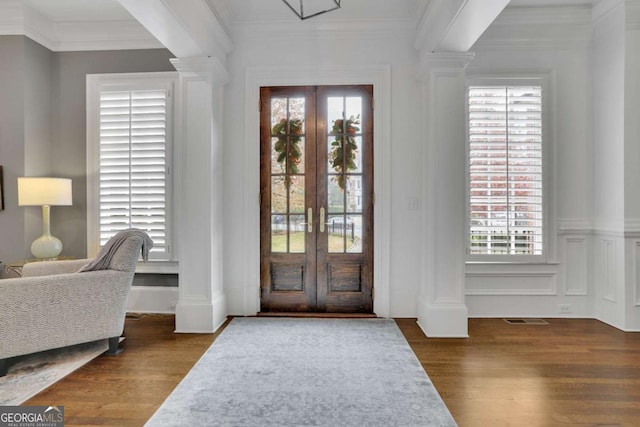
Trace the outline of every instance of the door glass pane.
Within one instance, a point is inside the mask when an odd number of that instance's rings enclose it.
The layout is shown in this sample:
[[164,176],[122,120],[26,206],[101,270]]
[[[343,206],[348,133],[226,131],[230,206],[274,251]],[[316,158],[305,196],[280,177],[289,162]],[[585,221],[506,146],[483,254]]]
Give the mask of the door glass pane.
[[287,253],[287,217],[283,215],[271,215],[271,251],[274,253]]
[[287,116],[287,110],[288,98],[271,98],[271,124],[272,130],[275,125],[283,119],[286,120]]
[[285,214],[287,213],[287,190],[285,184],[285,177],[281,176],[272,176],[271,181],[271,212],[272,214],[276,213]]
[[297,134],[302,135],[306,133],[304,121],[305,115],[305,98],[289,98],[289,117],[292,121],[299,122],[301,126],[291,129],[291,134]]
[[[331,127],[328,131],[327,142],[328,140],[328,174],[362,173],[362,162],[361,147],[362,143],[360,117],[361,111],[361,97],[346,98],[330,97],[328,103],[327,112]],[[338,177],[337,180],[339,187],[344,189],[345,177]]]
[[293,176],[291,182],[289,193],[289,198],[290,202],[289,211],[291,213],[305,213],[305,176]]
[[290,245],[289,252],[294,253],[305,253],[306,224],[304,215],[290,215],[289,235],[289,239]]
[[291,252],[298,253],[305,252],[305,175],[305,112],[305,97],[288,97],[276,98],[271,99],[271,202],[272,252]]
[[[334,134],[333,128],[335,125],[335,120],[344,118],[344,97],[327,97],[327,116],[329,129],[328,129],[331,134]],[[339,130],[338,132],[341,133],[343,129],[339,126],[338,126]]]
[[[363,100],[361,96],[348,96],[344,97],[328,97],[327,102],[327,117],[329,125],[327,131],[328,176],[327,181],[327,204],[329,216],[327,223],[327,230],[328,248],[330,253],[362,253],[363,190],[363,174],[362,146],[363,142],[361,117]],[[349,213],[358,215],[343,215]]]
[[361,176],[347,176],[347,212],[359,213],[363,210],[362,205],[363,207],[363,180]]
[[273,128],[284,119],[285,120],[302,122],[302,125],[297,133],[301,134],[305,133],[304,123],[305,111],[305,102],[304,98],[288,98],[272,98],[271,103],[271,127]]
[[342,178],[342,176],[328,176],[328,213],[344,213],[344,192],[338,184],[338,178]]
[[345,236],[346,228],[344,219],[344,215],[329,215],[326,227],[328,242],[328,249],[329,253],[345,253]]
[[272,169],[272,173],[286,173],[291,175],[295,174],[304,173],[304,151],[305,138],[300,133],[303,122],[295,120],[288,121],[282,118],[272,129],[272,150],[271,155]]
[[271,137],[271,174],[278,174],[285,173],[285,163],[279,163],[278,158],[279,154],[285,142],[281,142],[280,138],[276,137]]
[[363,225],[362,215],[347,215],[346,230],[346,247],[348,253],[362,253]]
[[354,137],[348,138],[349,146],[352,151],[350,154],[348,151],[347,155],[351,154],[351,161],[349,164],[348,172],[353,173],[363,173],[362,158],[363,149],[362,144],[362,136],[356,136]]
[[357,124],[354,123],[353,128],[356,131],[352,133],[361,134],[360,130],[362,129],[362,124],[360,120],[362,116],[362,97],[346,97],[345,102],[345,108],[346,112],[345,116],[348,118],[352,118],[357,119]]
[[290,167],[290,173],[294,173],[301,174],[305,173],[305,138],[294,135],[292,135],[290,144],[289,149],[289,161],[292,162],[292,167]]

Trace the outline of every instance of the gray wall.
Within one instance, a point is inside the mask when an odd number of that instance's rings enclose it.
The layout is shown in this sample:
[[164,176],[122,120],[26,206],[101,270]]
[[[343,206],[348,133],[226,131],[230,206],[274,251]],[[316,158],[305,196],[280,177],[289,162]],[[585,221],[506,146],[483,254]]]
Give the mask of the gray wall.
[[[51,90],[53,86],[51,70],[53,53],[37,43],[28,38],[23,38],[24,86],[24,176],[51,176],[53,172],[51,123],[52,115],[52,102]],[[26,255],[30,257],[30,246],[32,241],[42,234],[42,210],[40,206],[19,207],[24,213],[25,221],[24,234],[26,246],[25,251]]]
[[0,211],[0,263],[30,257],[30,243],[41,234],[41,210],[36,207],[17,207],[17,177],[50,175],[73,179],[73,206],[67,207],[59,206],[51,208],[52,234],[61,239],[64,246],[62,256],[86,257],[86,74],[175,71],[169,60],[173,55],[166,49],[72,52],[52,52],[24,36],[0,36],[0,163],[4,168],[5,211]]
[[4,170],[4,193],[5,209],[0,212],[0,261],[7,262],[24,257],[25,253],[25,223],[24,209],[17,207],[17,193],[16,178],[23,175],[25,170],[24,129],[24,71],[25,67],[24,54],[24,38],[20,36],[5,36],[0,38],[0,163]]

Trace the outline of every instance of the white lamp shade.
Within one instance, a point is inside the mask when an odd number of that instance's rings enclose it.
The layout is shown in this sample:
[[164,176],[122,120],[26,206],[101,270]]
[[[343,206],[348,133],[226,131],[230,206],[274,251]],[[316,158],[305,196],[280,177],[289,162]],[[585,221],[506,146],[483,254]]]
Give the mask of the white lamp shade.
[[63,178],[37,177],[18,177],[18,202],[19,206],[40,206],[47,205],[51,206],[58,205],[72,205],[72,180]]

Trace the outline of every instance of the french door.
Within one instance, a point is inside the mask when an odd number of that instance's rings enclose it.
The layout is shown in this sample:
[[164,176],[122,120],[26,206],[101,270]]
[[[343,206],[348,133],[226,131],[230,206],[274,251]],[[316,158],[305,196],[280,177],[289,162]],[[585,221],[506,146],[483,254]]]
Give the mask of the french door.
[[260,179],[261,257],[261,312],[373,313],[373,141],[372,86],[320,86],[316,87],[261,87],[261,167]]

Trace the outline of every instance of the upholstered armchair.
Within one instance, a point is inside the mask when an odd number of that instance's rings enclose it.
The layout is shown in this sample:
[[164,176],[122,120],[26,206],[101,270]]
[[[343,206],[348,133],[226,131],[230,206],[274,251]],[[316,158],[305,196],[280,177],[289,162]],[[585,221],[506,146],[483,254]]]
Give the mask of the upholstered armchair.
[[[133,233],[121,234],[115,245],[113,241],[118,235],[108,242],[95,260],[75,260],[35,262],[26,264],[23,269],[23,277],[0,280],[0,376],[6,375],[11,357],[103,339],[109,339],[109,354],[118,354],[119,338],[123,332],[128,295],[134,275],[137,261],[142,250],[145,256],[152,244],[146,234],[137,230]],[[79,272],[83,266],[95,266],[99,258],[103,263],[95,270]]]

